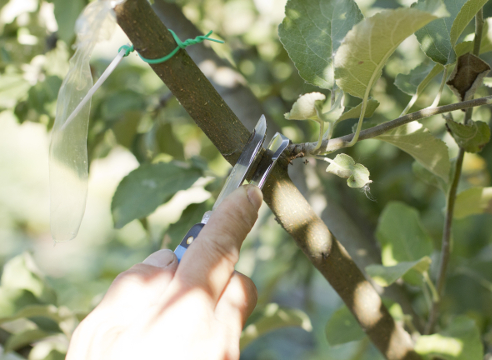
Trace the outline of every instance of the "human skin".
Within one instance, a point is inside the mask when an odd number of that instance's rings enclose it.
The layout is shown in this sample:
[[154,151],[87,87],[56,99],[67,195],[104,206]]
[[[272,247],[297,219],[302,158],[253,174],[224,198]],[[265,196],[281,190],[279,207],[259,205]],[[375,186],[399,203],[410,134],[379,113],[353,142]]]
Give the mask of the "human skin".
[[229,195],[213,213],[206,225],[184,255],[179,265],[173,252],[169,250],[160,250],[152,254],[143,261],[117,276],[101,302],[81,323],[73,333],[66,360],[181,359],[233,360],[239,359],[239,338],[244,324],[256,305],[257,299],[256,287],[250,279],[234,270],[242,243],[254,224],[262,201],[262,193],[256,186],[247,185],[239,188]]

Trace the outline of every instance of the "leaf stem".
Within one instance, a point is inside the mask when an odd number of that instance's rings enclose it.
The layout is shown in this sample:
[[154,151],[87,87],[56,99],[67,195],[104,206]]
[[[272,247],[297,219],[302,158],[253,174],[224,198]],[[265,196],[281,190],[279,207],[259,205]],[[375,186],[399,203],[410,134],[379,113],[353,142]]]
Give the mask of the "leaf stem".
[[438,106],[443,92],[446,81],[449,68],[449,65],[448,65],[444,67],[443,75],[439,90],[437,95],[434,101],[430,107],[433,108]]
[[[434,301],[430,312],[428,322],[425,329],[425,334],[429,334],[433,333],[438,316],[440,300],[442,297],[446,278],[446,274],[451,252],[452,226],[454,209],[458,186],[461,175],[464,156],[465,152],[464,149],[460,148],[457,158],[451,185],[448,191],[446,205],[446,210],[441,249],[441,257],[437,280],[437,291],[440,298]],[[483,29],[483,9],[480,10],[475,17],[475,22],[474,55],[479,56],[480,51],[480,47]],[[466,125],[471,119],[473,109],[471,107],[466,110],[464,122]],[[474,93],[468,96],[473,97]]]
[[439,301],[439,294],[436,289],[431,279],[430,279],[428,271],[424,271],[426,272],[423,272],[423,277],[425,282],[429,288],[431,292],[432,296],[432,301],[435,302]]
[[366,91],[366,94],[363,100],[361,111],[358,122],[356,130],[351,140],[346,146],[346,147],[350,147],[354,145],[358,141],[362,126],[363,121],[365,114],[366,109],[368,100],[368,91]]
[[401,117],[407,114],[408,112],[415,103],[418,98],[419,94],[417,93],[415,94],[414,94],[405,108],[400,115],[400,117]]
[[[373,138],[398,127],[414,121],[440,114],[463,109],[467,109],[479,106],[488,105],[492,104],[492,96],[488,96],[480,98],[456,103],[433,108],[428,108],[412,113],[406,115],[371,128],[361,131],[359,135],[359,140],[363,140]],[[333,152],[346,147],[354,137],[353,133],[344,136],[328,140],[328,139],[323,140],[322,146],[323,148],[323,153]],[[290,158],[299,157],[300,153],[317,155],[321,151],[313,151],[317,144],[315,141],[310,143],[291,144],[286,152]]]

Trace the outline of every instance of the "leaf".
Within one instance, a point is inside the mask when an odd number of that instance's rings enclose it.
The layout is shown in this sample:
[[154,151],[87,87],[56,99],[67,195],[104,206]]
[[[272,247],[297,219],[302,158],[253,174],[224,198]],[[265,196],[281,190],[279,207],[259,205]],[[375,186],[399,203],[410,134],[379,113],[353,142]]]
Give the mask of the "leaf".
[[206,211],[211,209],[211,206],[206,202],[196,204],[190,204],[183,212],[179,220],[176,222],[170,225],[165,234],[170,237],[171,242],[169,248],[173,249],[181,242],[182,238],[193,225],[200,222],[203,216]]
[[280,40],[298,70],[301,77],[308,82],[321,88],[332,89],[335,83],[333,69],[333,57],[348,31],[364,18],[354,0],[291,0],[287,2],[285,10],[286,16],[278,29]]
[[[460,8],[459,12],[454,21],[450,31],[450,39],[453,46],[455,45],[459,37],[468,24],[474,17],[481,8],[486,4],[488,0],[469,0]],[[445,1],[446,4],[448,8],[448,1]]]
[[308,120],[319,119],[316,111],[316,106],[321,105],[323,100],[327,99],[325,95],[318,92],[308,93],[309,94],[300,95],[299,97],[293,105],[291,110],[289,113],[285,113],[284,117],[289,120]]
[[448,149],[445,143],[433,135],[419,123],[412,122],[378,136],[375,138],[396,146],[410,155],[427,169],[447,182],[449,177],[450,165]]
[[22,74],[10,73],[0,74],[0,109],[5,108],[9,108],[14,106],[18,100],[25,96],[26,92],[29,88],[29,83],[23,78]]
[[420,336],[415,345],[415,351],[421,355],[427,360],[437,356],[438,357],[445,360],[483,360],[483,345],[481,340],[480,333],[474,321],[466,316],[460,316],[455,318],[451,321],[450,326],[443,331],[437,334]]
[[437,17],[416,9],[404,8],[391,10],[386,10],[360,22],[349,31],[335,56],[335,76],[337,84],[342,90],[356,97],[367,99],[371,89],[381,75],[383,67],[390,56],[396,49],[401,42],[420,28]]
[[10,335],[5,342],[5,346],[4,351],[7,352],[14,351],[23,347],[32,344],[53,334],[37,328],[35,329],[30,329],[17,333]]
[[478,57],[470,53],[468,53],[459,57],[456,65],[449,79],[446,83],[457,97],[458,97],[460,101],[471,99],[475,93],[476,89],[481,85],[483,79],[491,69],[489,65]]
[[369,276],[371,276],[378,285],[385,287],[389,286],[397,280],[405,275],[411,270],[415,270],[420,273],[422,273],[428,270],[431,262],[431,259],[427,256],[425,256],[419,260],[411,262],[401,262],[393,266],[373,265],[368,265],[365,269]]
[[369,178],[370,173],[368,169],[364,165],[357,163],[348,155],[343,153],[337,155],[334,160],[323,158],[330,163],[326,170],[328,172],[336,175],[342,178],[346,178],[348,186],[354,188],[360,188],[372,182]]
[[344,305],[333,313],[325,328],[325,333],[328,343],[333,346],[353,341],[360,340],[366,335],[348,308]]
[[[348,119],[359,118],[362,110],[362,101],[361,103],[354,107],[350,108],[343,113],[336,121],[337,123]],[[365,111],[364,118],[369,118],[373,115],[375,110],[376,110],[380,103],[376,100],[372,99],[367,100],[367,105]]]
[[421,165],[418,161],[414,161],[412,165],[412,170],[416,177],[428,184],[439,188],[446,193],[448,188],[448,182],[445,181],[440,177],[434,174]]
[[403,262],[410,262],[419,261],[426,256],[430,256],[433,249],[432,240],[421,225],[418,212],[417,210],[403,203],[397,202],[390,202],[385,207],[380,217],[376,232],[376,237],[381,245],[382,253],[382,264],[386,266],[393,266]]
[[144,164],[132,172],[123,179],[118,186],[114,195],[111,206],[115,227],[120,228],[134,219],[138,219],[143,218],[151,213],[159,206],[171,198],[177,191],[188,189],[202,174],[202,170],[192,167],[187,167],[172,163]]
[[280,307],[279,304],[271,303],[263,307],[257,307],[248,320],[247,324],[242,333],[240,339],[240,349],[242,350],[250,344],[255,339],[268,332],[281,328],[294,326],[299,327],[307,331],[312,331],[312,326],[309,317],[302,311],[298,309],[292,309]]
[[26,252],[13,258],[5,264],[1,280],[2,288],[19,289],[24,289],[30,291],[40,302],[48,304],[56,304],[56,295],[53,289],[48,284],[34,262],[33,257],[28,253]]
[[486,213],[492,213],[492,187],[474,187],[461,192],[457,195],[455,204],[454,213],[454,218],[461,219],[471,215]]
[[[490,18],[485,19],[483,27],[483,32],[481,42],[480,50],[480,54],[486,53],[492,51],[492,18],[488,17]],[[473,51],[474,45],[474,41],[464,41],[464,42],[457,44],[455,48],[455,52],[458,57],[466,53]]]
[[481,121],[471,121],[471,119],[467,125],[458,123],[451,119],[446,117],[445,119],[453,137],[459,146],[465,150],[465,151],[473,153],[480,152],[490,139],[490,129],[488,125]]
[[[463,5],[466,3],[466,0],[443,0],[449,16],[444,17],[434,20],[415,33],[417,39],[421,45],[421,47],[425,54],[435,62],[444,65],[453,64],[456,59],[454,48],[454,44],[451,39],[450,30]],[[411,7],[424,11],[431,12],[438,10],[442,3],[438,0],[420,0]]]
[[72,0],[68,1],[64,0],[53,0],[54,6],[54,12],[55,18],[58,24],[58,31],[57,33],[59,38],[69,45],[71,44],[73,39],[75,35],[75,24],[78,17],[84,7],[83,1],[79,0]]
[[23,308],[30,305],[36,304],[40,304],[39,300],[34,296],[32,292],[24,289],[14,289],[10,288],[0,287],[0,323],[4,319],[8,318],[19,312]]
[[424,63],[411,70],[409,74],[397,74],[394,84],[403,92],[409,95],[414,95],[421,94],[433,78],[443,71],[444,67],[440,64],[438,64],[431,62],[427,62],[429,63]]

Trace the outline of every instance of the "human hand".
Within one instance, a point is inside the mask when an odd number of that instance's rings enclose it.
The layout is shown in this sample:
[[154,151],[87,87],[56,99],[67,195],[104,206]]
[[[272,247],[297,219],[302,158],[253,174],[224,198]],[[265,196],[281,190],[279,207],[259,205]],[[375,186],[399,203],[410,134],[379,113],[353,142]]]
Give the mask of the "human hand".
[[212,214],[207,224],[185,253],[178,268],[176,256],[169,250],[158,250],[142,262],[117,276],[102,301],[81,323],[73,333],[66,360],[155,359],[189,359],[226,360],[239,359],[239,338],[244,324],[256,305],[257,298],[256,287],[250,279],[234,270],[242,243],[257,219],[257,214],[262,202],[262,192],[255,186],[247,185],[241,187],[228,196]]

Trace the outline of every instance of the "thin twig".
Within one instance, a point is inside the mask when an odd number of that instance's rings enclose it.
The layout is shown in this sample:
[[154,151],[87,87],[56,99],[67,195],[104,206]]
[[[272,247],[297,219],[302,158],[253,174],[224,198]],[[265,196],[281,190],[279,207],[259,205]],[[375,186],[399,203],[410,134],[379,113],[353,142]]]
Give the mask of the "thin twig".
[[[427,325],[426,324],[425,334],[430,334],[434,332],[434,328],[437,321],[439,311],[439,307],[443,292],[446,278],[446,274],[451,253],[451,244],[452,226],[455,202],[462,169],[463,161],[465,152],[463,148],[460,148],[456,162],[452,182],[447,194],[446,209],[441,249],[441,256],[437,279],[437,285],[438,299],[433,301]],[[474,49],[473,51],[474,55],[479,56],[483,27],[483,8],[475,16],[476,29],[475,30]],[[473,108],[469,107],[466,112],[464,122],[466,125],[471,119]],[[473,97],[472,93],[469,97]]]
[[449,68],[449,65],[448,65],[444,67],[443,75],[439,90],[437,95],[434,101],[431,106],[432,107],[437,107],[439,104],[446,81]]
[[[388,131],[408,123],[435,115],[463,109],[492,104],[492,96],[488,96],[480,98],[451,104],[434,108],[428,108],[412,113],[406,115],[371,128],[361,131],[359,137],[359,141],[376,137]],[[347,147],[354,135],[353,133],[344,136],[328,140],[324,140],[321,147],[323,151],[314,151],[317,142],[302,143],[290,145],[287,151],[288,157],[294,157],[300,153],[315,155],[322,152],[332,152]]]

